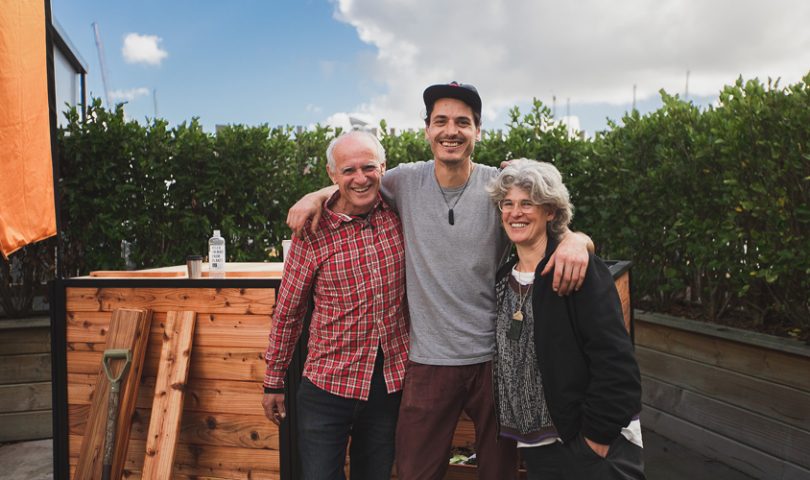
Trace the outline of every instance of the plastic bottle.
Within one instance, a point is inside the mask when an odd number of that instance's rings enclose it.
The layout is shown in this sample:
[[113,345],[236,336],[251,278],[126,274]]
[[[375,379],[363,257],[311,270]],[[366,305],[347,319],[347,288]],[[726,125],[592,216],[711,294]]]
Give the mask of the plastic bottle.
[[209,240],[209,278],[225,278],[226,251],[225,240],[220,234],[220,230],[214,230],[214,234]]

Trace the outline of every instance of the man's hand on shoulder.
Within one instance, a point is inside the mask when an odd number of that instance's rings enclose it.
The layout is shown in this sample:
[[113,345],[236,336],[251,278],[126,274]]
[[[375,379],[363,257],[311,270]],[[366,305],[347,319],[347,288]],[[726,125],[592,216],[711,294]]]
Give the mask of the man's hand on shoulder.
[[590,237],[582,233],[568,231],[563,237],[560,243],[541,274],[546,275],[554,269],[554,275],[552,284],[553,290],[562,296],[571,293],[580,289],[584,281],[589,261],[589,251],[593,252],[593,244]]
[[318,228],[318,223],[322,213],[323,207],[323,203],[328,200],[337,188],[334,184],[317,191],[307,194],[296,202],[288,211],[286,222],[295,235],[301,237],[307,220],[311,219],[311,229],[314,234]]

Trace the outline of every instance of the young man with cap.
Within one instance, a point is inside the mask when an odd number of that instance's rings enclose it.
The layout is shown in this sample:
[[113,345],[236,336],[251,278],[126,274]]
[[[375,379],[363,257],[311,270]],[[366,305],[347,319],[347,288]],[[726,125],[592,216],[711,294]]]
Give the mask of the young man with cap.
[[317,232],[306,231],[293,239],[285,265],[266,356],[265,394],[262,401],[266,417],[278,425],[285,416],[284,377],[301,330],[310,294],[314,300],[310,329],[309,348],[300,388],[297,394],[299,445],[304,480],[343,480],[348,440],[351,436],[350,466],[352,478],[366,480],[389,480],[394,460],[395,431],[408,348],[408,325],[405,298],[403,236],[399,219],[379,194],[380,180],[385,170],[385,153],[378,139],[367,132],[351,132],[333,140],[327,150],[327,171],[338,189],[325,204]]
[[[515,478],[517,461],[515,443],[498,437],[493,399],[491,361],[495,348],[495,276],[499,261],[509,242],[500,225],[500,216],[484,188],[498,173],[496,168],[473,163],[471,156],[480,137],[481,100],[474,86],[452,82],[428,87],[423,94],[426,110],[425,133],[435,159],[426,162],[404,163],[388,171],[382,183],[382,194],[400,214],[405,238],[407,298],[411,321],[411,344],[397,429],[396,452],[398,477],[405,480],[440,480],[446,471],[454,429],[461,412],[465,411],[475,424],[479,478],[497,480]],[[592,244],[587,236],[568,232],[557,251],[554,285],[562,295],[580,286]],[[306,196],[288,212],[288,225],[298,233],[303,227],[305,218],[319,214],[317,207],[328,192],[323,190]]]

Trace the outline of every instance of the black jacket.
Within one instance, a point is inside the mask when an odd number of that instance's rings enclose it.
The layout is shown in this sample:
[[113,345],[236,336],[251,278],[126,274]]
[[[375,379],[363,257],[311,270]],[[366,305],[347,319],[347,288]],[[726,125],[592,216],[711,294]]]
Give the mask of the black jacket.
[[[641,410],[641,386],[639,369],[634,357],[632,343],[625,329],[620,302],[612,276],[604,262],[594,255],[590,256],[586,277],[580,290],[567,296],[560,297],[552,290],[553,272],[545,276],[540,275],[558,244],[549,234],[546,256],[537,267],[532,297],[535,345],[546,398],[553,423],[563,441],[569,441],[579,433],[598,443],[610,444]],[[499,268],[498,279],[510,274],[516,258]]]

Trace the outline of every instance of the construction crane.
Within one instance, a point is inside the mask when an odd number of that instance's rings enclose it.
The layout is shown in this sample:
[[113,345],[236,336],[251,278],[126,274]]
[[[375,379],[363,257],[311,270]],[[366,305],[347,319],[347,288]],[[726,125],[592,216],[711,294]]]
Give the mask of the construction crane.
[[94,32],[96,45],[98,54],[105,97],[108,109],[112,109],[114,106],[112,103],[108,87],[106,62],[103,45],[100,34],[99,28],[97,23],[93,21],[92,25]]

